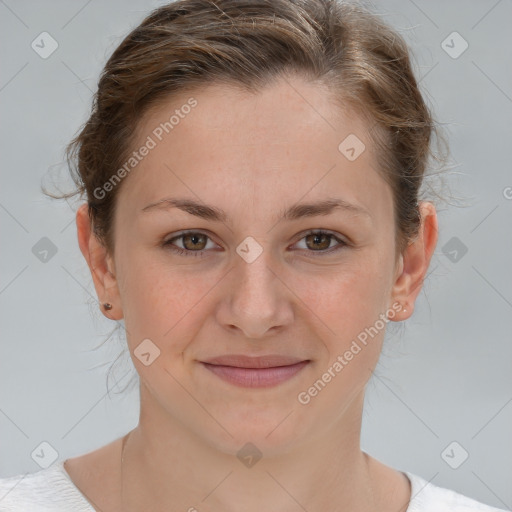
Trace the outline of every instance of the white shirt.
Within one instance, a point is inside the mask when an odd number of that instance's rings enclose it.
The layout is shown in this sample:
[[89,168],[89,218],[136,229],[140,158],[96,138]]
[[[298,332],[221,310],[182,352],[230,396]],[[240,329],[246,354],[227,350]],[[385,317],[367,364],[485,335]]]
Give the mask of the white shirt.
[[[63,461],[58,461],[48,468],[32,473],[22,474],[5,478],[0,478],[0,512],[94,512],[94,508],[74,484],[63,466]],[[454,491],[431,484],[421,477],[408,472],[404,472],[411,482],[411,500],[406,512],[505,512],[505,509],[498,509],[481,503]]]

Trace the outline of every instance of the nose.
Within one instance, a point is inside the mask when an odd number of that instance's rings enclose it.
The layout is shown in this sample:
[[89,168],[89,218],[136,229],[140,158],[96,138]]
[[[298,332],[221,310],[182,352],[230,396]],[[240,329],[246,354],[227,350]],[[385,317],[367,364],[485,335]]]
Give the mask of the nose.
[[264,337],[267,333],[281,330],[293,322],[293,294],[286,285],[284,273],[276,260],[272,258],[271,251],[264,248],[261,254],[253,261],[249,262],[237,255],[234,263],[234,267],[229,274],[228,279],[224,284],[222,297],[217,310],[217,320],[224,328],[233,332],[238,330],[246,339],[258,339]]

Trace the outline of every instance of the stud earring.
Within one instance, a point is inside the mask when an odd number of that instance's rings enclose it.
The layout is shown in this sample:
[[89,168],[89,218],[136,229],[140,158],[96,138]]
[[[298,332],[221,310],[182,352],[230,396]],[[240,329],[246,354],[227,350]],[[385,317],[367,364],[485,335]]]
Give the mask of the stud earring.
[[111,310],[113,308],[112,304],[108,303],[104,303],[103,306],[105,310]]

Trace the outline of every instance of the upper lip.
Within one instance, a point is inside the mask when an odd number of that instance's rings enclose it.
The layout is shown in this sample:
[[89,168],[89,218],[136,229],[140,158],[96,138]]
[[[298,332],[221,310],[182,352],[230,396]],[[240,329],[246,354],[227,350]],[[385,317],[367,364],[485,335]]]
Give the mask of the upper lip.
[[216,357],[203,361],[201,361],[209,364],[245,368],[264,368],[293,365],[308,360],[290,356],[273,355],[259,356],[248,356],[240,354],[238,355],[225,355]]

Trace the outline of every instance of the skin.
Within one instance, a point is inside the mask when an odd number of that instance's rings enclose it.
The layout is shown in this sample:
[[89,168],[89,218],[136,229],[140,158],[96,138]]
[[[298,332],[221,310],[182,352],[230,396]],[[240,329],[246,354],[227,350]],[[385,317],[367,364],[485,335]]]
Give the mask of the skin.
[[[255,95],[219,83],[194,91],[197,106],[146,156],[122,183],[115,218],[115,254],[109,254],[92,234],[85,204],[78,210],[76,218],[80,248],[90,268],[100,303],[111,302],[113,309],[103,313],[114,321],[124,318],[131,357],[140,378],[141,411],[139,425],[129,433],[121,471],[121,438],[100,449],[65,462],[71,478],[98,510],[286,511],[318,510],[405,511],[411,497],[408,477],[364,453],[359,447],[365,387],[379,359],[385,332],[384,328],[307,404],[298,403],[297,395],[311,387],[362,332],[398,304],[402,308],[389,321],[404,321],[411,315],[437,241],[437,216],[431,202],[420,202],[422,225],[416,240],[396,259],[392,192],[377,171],[377,163],[364,122],[356,115],[336,109],[327,89],[296,76],[276,81]],[[243,388],[228,384],[197,362],[223,354],[251,355],[278,354],[310,359],[310,364],[289,380],[270,388]],[[368,216],[335,210],[328,215],[275,221],[282,209],[300,202],[313,202],[329,197],[342,198],[367,210]],[[165,197],[185,197],[223,209],[227,215],[225,223],[202,219],[180,210],[141,212],[143,207]],[[158,124],[193,95],[189,92],[153,108],[141,121],[134,149],[140,147]],[[176,254],[161,244],[187,228],[208,235],[198,241],[175,238],[176,247],[205,251],[202,257]],[[367,150],[351,162],[337,148],[351,132],[364,142]],[[305,237],[307,229],[325,229],[349,243],[336,252],[320,254],[338,243]],[[160,355],[147,367],[133,353],[147,337],[160,349]],[[263,248],[258,258],[248,264],[235,249],[249,235]],[[247,468],[235,455],[249,441],[264,455],[254,466]]]

